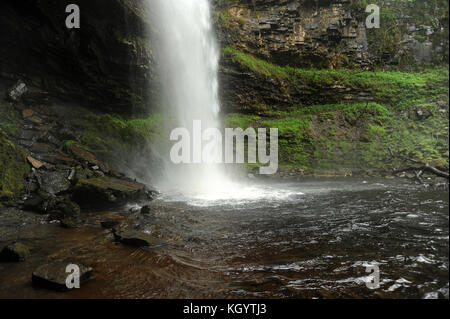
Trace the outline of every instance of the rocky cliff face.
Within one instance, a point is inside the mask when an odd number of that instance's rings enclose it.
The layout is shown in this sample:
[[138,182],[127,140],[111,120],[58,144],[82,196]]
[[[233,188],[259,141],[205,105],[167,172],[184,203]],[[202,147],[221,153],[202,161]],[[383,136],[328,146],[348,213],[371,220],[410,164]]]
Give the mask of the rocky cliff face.
[[350,66],[356,65],[366,67],[370,63],[365,26],[350,0],[324,1],[269,1],[265,0],[244,1],[220,0],[216,2],[219,21],[221,42],[227,45],[235,45],[236,48],[269,60],[276,64],[319,68],[345,65]]
[[353,0],[285,0],[278,1],[266,0],[213,0],[215,6],[220,40],[225,46],[234,45],[236,49],[247,52],[280,65],[289,65],[295,67],[331,68],[340,67],[356,67],[364,69],[379,64],[398,64],[400,59],[408,57],[407,63],[420,62],[430,62],[436,59],[433,53],[440,54],[443,58],[448,57],[448,2],[439,0],[427,1],[388,1],[380,0],[369,2],[379,5],[381,27],[377,29],[366,29],[366,19],[369,14],[365,12],[368,2]]
[[448,3],[437,0],[426,2],[421,1],[405,2],[374,1],[380,6],[381,20],[381,29],[366,29],[366,19],[368,15],[365,11],[367,5],[366,1],[338,0],[285,0],[281,1],[261,0],[214,0],[216,23],[220,42],[225,48],[221,65],[222,100],[224,111],[257,112],[259,107],[278,105],[308,105],[328,103],[374,100],[363,88],[345,85],[339,81],[316,81],[312,84],[306,81],[293,70],[286,77],[252,70],[252,63],[262,69],[266,65],[307,69],[333,69],[346,68],[377,71],[382,69],[403,68],[410,69],[424,64],[448,62]]
[[[25,80],[28,86],[41,94],[90,104],[94,108],[129,114],[133,111],[146,111],[155,101],[158,84],[155,68],[154,42],[148,40],[147,30],[158,30],[152,24],[154,9],[146,10],[145,0],[80,0],[76,2],[81,10],[81,29],[69,30],[65,27],[66,7],[71,1],[4,0],[0,4],[0,72],[3,85],[11,85],[19,79]],[[402,59],[411,64],[410,59],[430,62],[434,54],[443,57],[448,56],[448,11],[445,7],[445,1],[436,0],[425,2],[424,7],[413,10],[408,2],[386,3],[382,0],[376,1],[382,9],[382,20],[389,32],[369,30],[365,29],[365,1],[347,0],[211,0],[220,44],[280,66],[324,68],[351,67],[365,69],[376,66],[397,63]],[[239,91],[243,88],[249,94],[256,96],[268,94],[273,96],[266,103],[295,103],[304,101],[294,95],[304,95],[304,90],[299,90],[284,83],[261,83],[258,88],[247,84],[248,76],[235,76],[244,72],[225,55],[222,61],[223,70],[229,70],[231,75],[223,79],[223,97],[231,103],[225,109],[250,107],[243,104],[262,103],[256,98],[243,96]],[[401,23],[391,17],[401,17]]]
[[10,84],[20,79],[24,80],[29,87],[42,94],[66,100],[89,104],[97,109],[129,113],[133,107],[142,108],[145,102],[150,101],[151,92],[151,83],[155,82],[152,70],[154,65],[151,45],[145,38],[145,25],[148,21],[142,1],[116,0],[84,0],[76,1],[81,10],[81,29],[66,29],[65,20],[68,15],[65,11],[66,6],[74,1],[48,0],[44,1],[28,0],[21,1],[5,0],[0,2],[0,73],[3,84]]

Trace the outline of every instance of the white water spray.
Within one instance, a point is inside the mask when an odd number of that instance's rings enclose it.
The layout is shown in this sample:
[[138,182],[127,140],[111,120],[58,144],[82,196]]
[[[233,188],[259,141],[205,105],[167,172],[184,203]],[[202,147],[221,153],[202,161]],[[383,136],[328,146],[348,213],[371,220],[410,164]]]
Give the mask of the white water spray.
[[[220,128],[219,116],[220,106],[218,95],[218,80],[219,50],[215,40],[211,19],[210,5],[208,0],[158,0],[150,2],[157,5],[159,19],[160,33],[159,51],[160,73],[163,82],[165,100],[176,119],[175,127],[183,127],[192,132],[192,127],[194,120],[200,120],[203,128]],[[182,188],[194,193],[207,193],[221,192],[230,186],[230,182],[226,176],[222,165],[214,164],[184,164],[175,166],[167,162],[166,175],[169,183],[177,188]],[[211,149],[207,156],[214,158],[219,151],[218,146]]]
[[[163,94],[166,105],[166,111],[172,113],[176,123],[171,125],[169,131],[177,127],[185,128],[192,132],[194,121],[200,120],[203,129],[212,128],[220,128],[219,114],[220,106],[218,95],[218,85],[219,49],[215,39],[211,16],[211,10],[209,0],[148,0],[152,10],[157,10],[159,33],[159,40],[157,44],[160,70],[160,76],[163,86]],[[268,191],[259,192],[256,188],[234,183],[226,176],[224,164],[185,164],[175,165],[169,161],[169,153],[166,149],[161,152],[167,154],[167,158],[163,181],[159,183],[166,193],[171,190],[176,190],[184,196],[206,202],[211,201],[245,199],[267,198]],[[219,142],[216,147],[212,147],[207,155],[211,159],[217,158],[217,152],[221,152]]]

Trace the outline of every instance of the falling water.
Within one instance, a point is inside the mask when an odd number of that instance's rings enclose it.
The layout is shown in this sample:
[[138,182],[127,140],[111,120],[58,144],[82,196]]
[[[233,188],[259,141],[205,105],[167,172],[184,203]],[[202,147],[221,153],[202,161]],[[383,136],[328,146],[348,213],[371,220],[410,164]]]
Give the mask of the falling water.
[[[165,112],[170,113],[175,121],[171,121],[168,132],[175,128],[187,128],[191,133],[192,140],[193,121],[201,120],[202,130],[209,128],[220,128],[219,114],[220,110],[220,104],[218,94],[219,49],[216,41],[211,18],[211,10],[209,0],[148,0],[153,10],[157,9],[159,40],[157,47],[161,81],[162,79]],[[162,179],[158,186],[163,188],[165,195],[175,190],[177,201],[183,197],[190,202],[199,205],[208,205],[212,202],[227,201],[239,202],[264,198],[285,198],[291,195],[290,191],[277,190],[264,186],[259,186],[233,182],[227,174],[223,164],[184,164],[174,165],[170,160],[168,148],[160,152],[166,160]],[[218,142],[206,155],[207,159],[219,158],[221,143]]]
[[[161,77],[163,82],[165,100],[173,114],[175,119],[172,129],[176,127],[186,128],[192,133],[193,120],[201,120],[202,129],[220,127],[219,117],[220,105],[218,95],[218,78],[219,50],[214,35],[211,18],[209,0],[158,0],[157,3],[160,31],[159,56]],[[220,191],[230,184],[224,172],[222,165],[214,164],[183,164],[175,166],[167,162],[166,175],[172,186],[183,187],[202,193]],[[218,143],[207,156],[214,159],[220,151]]]

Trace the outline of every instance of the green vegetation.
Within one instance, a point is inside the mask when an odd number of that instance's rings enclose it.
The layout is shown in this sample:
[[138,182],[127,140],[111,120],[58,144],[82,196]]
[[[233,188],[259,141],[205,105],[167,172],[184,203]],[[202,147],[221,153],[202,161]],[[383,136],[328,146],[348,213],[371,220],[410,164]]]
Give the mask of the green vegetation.
[[233,17],[229,14],[227,10],[218,10],[214,12],[216,19],[222,26],[226,27],[230,27],[233,22]]
[[20,148],[13,143],[5,132],[0,127],[0,200],[4,201],[14,199],[24,187],[24,177],[29,173],[30,169],[26,159],[26,153]]
[[268,77],[277,79],[281,81],[286,81],[295,88],[300,88],[303,90],[304,85],[312,87],[322,87],[343,86],[370,93],[374,96],[377,101],[395,104],[402,102],[409,102],[413,99],[420,99],[421,96],[437,96],[448,92],[444,84],[448,83],[449,72],[447,68],[426,69],[421,72],[403,72],[399,71],[379,72],[375,72],[347,69],[330,70],[302,69],[275,65],[246,53],[241,52],[230,47],[228,47],[223,50],[225,54],[230,54],[235,62],[237,62],[258,74]]
[[300,168],[315,171],[335,171],[342,169],[352,172],[361,171],[387,171],[402,164],[390,158],[389,147],[396,151],[401,151],[411,158],[442,167],[448,167],[449,163],[448,140],[448,119],[433,107],[419,107],[425,112],[431,112],[428,118],[421,120],[414,118],[418,106],[412,106],[407,113],[399,114],[382,105],[375,103],[355,103],[351,104],[318,105],[311,107],[304,107],[298,106],[297,112],[280,112],[260,117],[256,117],[235,113],[229,114],[226,119],[226,125],[230,127],[235,124],[242,123],[238,127],[256,127],[279,128],[280,168],[285,169]]
[[[449,4],[448,0],[426,0],[391,1],[387,5],[385,0],[362,1],[358,0],[352,0],[354,12],[360,15],[360,19],[364,20],[366,16],[365,9],[368,4],[376,4],[381,7],[380,14],[381,28],[376,28],[367,30],[367,36],[369,45],[369,49],[373,56],[379,57],[375,64],[384,68],[386,63],[393,63],[402,68],[409,69],[415,65],[413,58],[410,51],[405,45],[403,41],[406,35],[411,35],[420,42],[428,41],[438,44],[448,41],[448,32]],[[449,54],[447,45],[445,51],[435,55],[432,60],[433,64],[448,63]],[[427,35],[425,27],[431,27],[434,31],[432,35]],[[414,33],[407,29],[409,25],[415,25],[416,29]]]
[[0,106],[0,200],[5,201],[14,199],[24,187],[24,178],[30,169],[26,159],[26,153],[9,138],[17,133],[17,121],[16,114],[13,107],[10,102],[0,101],[1,105]]
[[[402,164],[390,158],[389,147],[418,160],[442,167],[448,167],[448,115],[439,110],[438,103],[448,104],[448,67],[444,67],[413,72],[390,71],[386,72],[375,72],[345,69],[329,70],[301,69],[275,65],[229,47],[224,49],[224,54],[229,54],[235,62],[263,77],[271,78],[294,88],[300,94],[308,94],[307,88],[317,88],[318,95],[329,95],[338,100],[336,93],[336,87],[358,92],[366,92],[371,102],[347,101],[343,99],[337,103],[327,104],[281,106],[275,105],[258,105],[250,107],[258,116],[236,113],[228,114],[224,122],[229,127],[273,127],[279,129],[279,139],[281,168],[299,168],[317,171],[343,169],[349,171],[386,171]],[[418,110],[427,116],[417,116]]]
[[10,102],[0,101],[0,129],[3,129],[4,132],[11,136],[17,133],[17,129],[16,120],[17,122],[16,114],[13,107]]
[[162,129],[162,118],[161,114],[154,114],[144,118],[136,118],[126,119],[119,115],[115,114],[103,114],[87,113],[80,116],[77,122],[77,126],[83,132],[78,141],[66,141],[66,145],[74,143],[94,153],[104,160],[112,160],[118,156],[117,154],[128,155],[132,154],[135,150],[135,148],[147,144],[151,141],[154,143],[161,139]]

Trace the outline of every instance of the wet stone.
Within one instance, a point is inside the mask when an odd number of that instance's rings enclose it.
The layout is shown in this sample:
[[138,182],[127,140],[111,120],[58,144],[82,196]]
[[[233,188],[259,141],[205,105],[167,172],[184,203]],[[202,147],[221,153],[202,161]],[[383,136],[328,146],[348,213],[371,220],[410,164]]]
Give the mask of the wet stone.
[[145,185],[126,179],[120,179],[104,176],[106,177],[101,177],[86,179],[79,179],[74,189],[74,199],[79,203],[86,205],[101,205],[122,202],[139,199],[143,197],[147,197]]
[[149,205],[146,205],[142,207],[140,211],[141,213],[142,214],[147,215],[151,213],[151,209]]
[[66,178],[70,175],[70,171],[64,170],[62,171],[36,171],[35,173],[37,177],[39,185],[41,190],[50,194],[58,194],[62,192],[67,191],[71,186],[71,182]]
[[52,219],[56,219],[64,222],[68,227],[66,228],[73,228],[70,226],[75,226],[80,220],[80,214],[81,210],[78,204],[74,202],[67,196],[65,197],[58,197],[54,198],[49,202],[48,207],[48,211]]
[[88,179],[94,176],[93,172],[91,170],[84,168],[77,168],[76,171],[75,175],[75,179],[78,180]]
[[74,145],[67,146],[67,150],[72,154],[79,160],[87,162],[92,165],[100,165],[100,161],[98,161],[94,155],[88,151],[84,149]]
[[29,257],[30,256],[30,252],[28,247],[23,244],[19,243],[13,243],[3,248],[0,253],[0,261],[5,262],[16,262],[23,261]]
[[38,157],[44,161],[53,164],[61,164],[70,166],[76,164],[76,162],[74,159],[63,153],[52,153],[50,154],[45,154]]
[[28,198],[25,200],[23,205],[24,209],[34,211],[42,211],[43,209],[44,200],[41,196],[37,195],[32,195],[32,196]]
[[23,130],[18,134],[18,138],[20,139],[27,140],[31,140],[36,137],[37,133],[36,131],[32,130]]
[[42,143],[34,143],[31,149],[34,153],[51,153],[54,149],[54,147],[48,144]]
[[79,216],[72,216],[64,218],[60,222],[60,226],[67,229],[73,229],[80,228],[82,224],[81,220],[77,217]]
[[70,261],[68,262],[58,261],[40,266],[33,272],[32,277],[32,281],[34,285],[45,288],[53,290],[61,291],[65,291],[69,290],[66,285],[66,280],[70,272],[66,272],[67,266],[72,264],[78,266],[80,270],[80,285],[86,282],[90,277],[92,273],[92,268],[84,265],[80,263]]
[[108,229],[112,229],[116,227],[120,224],[120,222],[119,220],[109,219],[107,220],[101,221],[100,223],[102,227],[103,228]]
[[135,231],[118,231],[114,233],[114,237],[116,241],[129,246],[136,247],[140,247],[155,248],[160,247],[166,244],[163,240],[141,232]]

